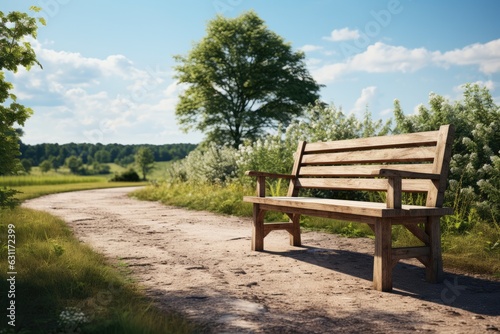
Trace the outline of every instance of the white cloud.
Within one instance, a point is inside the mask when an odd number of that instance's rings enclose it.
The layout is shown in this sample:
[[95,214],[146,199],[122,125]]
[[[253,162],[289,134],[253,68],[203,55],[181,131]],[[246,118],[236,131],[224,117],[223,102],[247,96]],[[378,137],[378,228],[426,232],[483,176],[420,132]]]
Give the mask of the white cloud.
[[159,69],[139,69],[124,55],[113,55],[102,59],[86,57],[82,54],[55,50],[47,48],[37,41],[31,41],[39,60],[43,66],[43,70],[34,66],[30,71],[21,70],[11,76],[15,87],[15,92],[22,103],[33,108],[35,112],[25,126],[25,135],[23,139],[26,143],[49,142],[115,142],[132,143],[140,140],[144,142],[170,143],[182,140],[186,142],[191,141],[188,135],[179,135],[172,137],[162,136],[161,133],[171,133],[177,128],[174,112],[179,93],[184,89],[184,85],[177,85],[170,72]]
[[366,51],[351,58],[348,63],[351,68],[371,73],[402,72],[413,72],[428,65],[435,55],[424,48],[409,49],[399,46],[393,46],[385,44],[381,42],[378,42],[369,46]]
[[357,99],[351,112],[357,115],[362,115],[365,111],[368,106],[373,102],[376,96],[377,87],[375,86],[370,86],[362,89],[360,97]]
[[484,44],[477,43],[464,47],[464,48],[446,52],[441,56],[440,55],[439,60],[444,62],[445,64],[465,66],[466,65],[475,65],[479,66],[480,71],[486,74],[490,74],[500,72],[500,39],[497,39]]
[[350,30],[348,27],[340,29],[336,29],[331,32],[330,36],[326,37],[323,37],[323,39],[335,42],[339,41],[354,40],[358,39],[360,36],[360,34],[358,30]]
[[355,55],[340,63],[328,64],[314,70],[313,75],[317,81],[324,84],[335,81],[349,73],[357,72],[376,73],[411,73],[430,66],[438,66],[447,68],[451,66],[462,66],[477,65],[482,73],[490,74],[500,72],[500,39],[484,44],[476,44],[443,53],[439,51],[431,51],[424,48],[418,48],[410,49],[400,46],[394,46],[379,42],[369,46],[364,52]]

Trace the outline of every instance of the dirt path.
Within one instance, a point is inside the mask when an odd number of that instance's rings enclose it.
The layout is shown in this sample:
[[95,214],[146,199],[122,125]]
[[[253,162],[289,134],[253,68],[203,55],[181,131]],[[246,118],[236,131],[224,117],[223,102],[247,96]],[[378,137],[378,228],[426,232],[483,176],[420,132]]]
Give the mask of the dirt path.
[[265,240],[265,252],[250,252],[251,219],[223,216],[164,206],[158,203],[138,201],[127,197],[132,188],[114,188],[52,195],[25,202],[24,206],[49,212],[63,218],[73,229],[80,239],[111,259],[126,263],[139,283],[145,288],[146,293],[163,307],[179,311],[199,323],[208,324],[214,333],[399,333],[415,332],[436,333],[494,333],[500,331],[500,283],[469,276],[448,273],[443,284],[429,284],[424,281],[424,270],[414,262],[399,263],[394,270],[394,293],[382,293],[371,289],[373,241],[369,239],[349,239],[316,232],[303,233],[303,248],[289,247],[287,233],[273,232]]

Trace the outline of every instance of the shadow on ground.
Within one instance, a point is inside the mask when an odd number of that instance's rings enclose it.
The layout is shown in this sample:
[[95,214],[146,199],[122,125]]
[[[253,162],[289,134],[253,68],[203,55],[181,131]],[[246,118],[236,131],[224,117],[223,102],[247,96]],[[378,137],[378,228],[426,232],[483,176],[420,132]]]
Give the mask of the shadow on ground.
[[[464,275],[445,272],[443,283],[433,284],[425,281],[425,268],[418,266],[400,262],[393,269],[393,293],[410,296],[426,301],[454,307],[482,315],[500,316],[500,282],[487,280]],[[265,251],[270,254],[285,256],[363,279],[371,282],[373,270],[373,256],[366,254],[343,250],[303,246],[299,249],[281,252]]]

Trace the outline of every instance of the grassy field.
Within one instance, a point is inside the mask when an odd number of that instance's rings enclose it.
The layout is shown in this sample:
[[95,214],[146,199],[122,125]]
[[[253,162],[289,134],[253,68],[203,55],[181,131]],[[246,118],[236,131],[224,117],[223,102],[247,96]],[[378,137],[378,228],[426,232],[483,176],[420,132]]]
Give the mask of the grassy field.
[[[128,276],[127,268],[117,263],[110,263],[76,239],[63,221],[46,213],[19,207],[13,210],[0,210],[0,258],[5,260],[0,263],[0,289],[3,293],[12,290],[7,273],[12,271],[7,260],[12,253],[12,246],[9,255],[8,235],[15,235],[15,269],[17,273],[15,284],[16,327],[4,333],[190,333],[199,332],[197,328],[178,315],[161,311],[144,298],[139,288]],[[51,174],[16,177],[0,178],[0,186],[10,186],[20,191],[19,198],[24,199],[57,192],[123,186],[138,185],[138,183],[110,183],[106,177],[79,177]],[[7,298],[2,297],[0,307],[5,310],[9,307]],[[8,319],[4,318],[1,328],[5,328]]]

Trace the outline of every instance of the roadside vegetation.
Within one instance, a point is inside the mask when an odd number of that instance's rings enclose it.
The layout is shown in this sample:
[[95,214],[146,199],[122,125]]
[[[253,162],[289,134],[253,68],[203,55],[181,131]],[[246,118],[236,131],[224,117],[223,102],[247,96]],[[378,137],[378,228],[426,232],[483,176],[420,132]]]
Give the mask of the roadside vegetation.
[[[16,238],[15,250],[16,258],[15,267],[17,271],[15,288],[16,316],[15,329],[12,333],[192,333],[199,330],[182,317],[170,311],[161,310],[146,299],[140,289],[130,277],[127,267],[117,259],[111,262],[76,239],[64,221],[46,213],[21,207],[10,209],[0,209],[0,258],[7,259],[8,252],[7,241],[8,229],[14,230]],[[109,183],[106,177],[87,177],[55,174],[52,175],[41,175],[0,177],[0,186],[8,186],[20,192],[16,196],[21,200],[47,194],[67,191],[124,186],[137,186],[143,183]],[[8,262],[3,260],[0,264],[0,291],[9,291],[9,284],[7,280]],[[4,310],[9,306],[6,299],[2,298],[1,306]]]
[[[445,267],[478,274],[485,274],[500,277],[500,111],[486,88],[475,85],[465,85],[463,101],[451,102],[438,95],[430,95],[429,108],[422,105],[417,114],[405,116],[396,99],[394,107],[394,119],[373,121],[368,111],[361,120],[352,115],[346,116],[340,108],[319,103],[307,109],[303,117],[292,122],[286,129],[280,127],[277,132],[255,141],[247,141],[238,148],[205,143],[192,152],[184,159],[171,164],[167,171],[165,179],[135,193],[135,197],[196,209],[249,217],[252,213],[251,204],[242,202],[242,195],[252,195],[255,191],[254,179],[244,176],[245,170],[256,170],[279,173],[290,173],[294,154],[298,140],[315,141],[325,141],[390,134],[437,130],[441,124],[455,124],[456,130],[445,205],[454,208],[454,215],[442,217],[442,243]],[[365,225],[304,216],[302,223],[303,228],[335,233],[350,237],[372,237],[372,231]],[[415,245],[416,240],[403,228],[396,226],[393,230],[393,240],[395,246]],[[271,195],[286,195],[287,183],[283,181],[272,181],[267,184],[266,192]],[[424,195],[407,195],[406,202],[425,203]],[[287,220],[284,216],[270,212],[266,218],[269,221]],[[372,199],[377,202],[383,194],[373,194]],[[332,196],[332,193],[315,193],[315,196]]]

